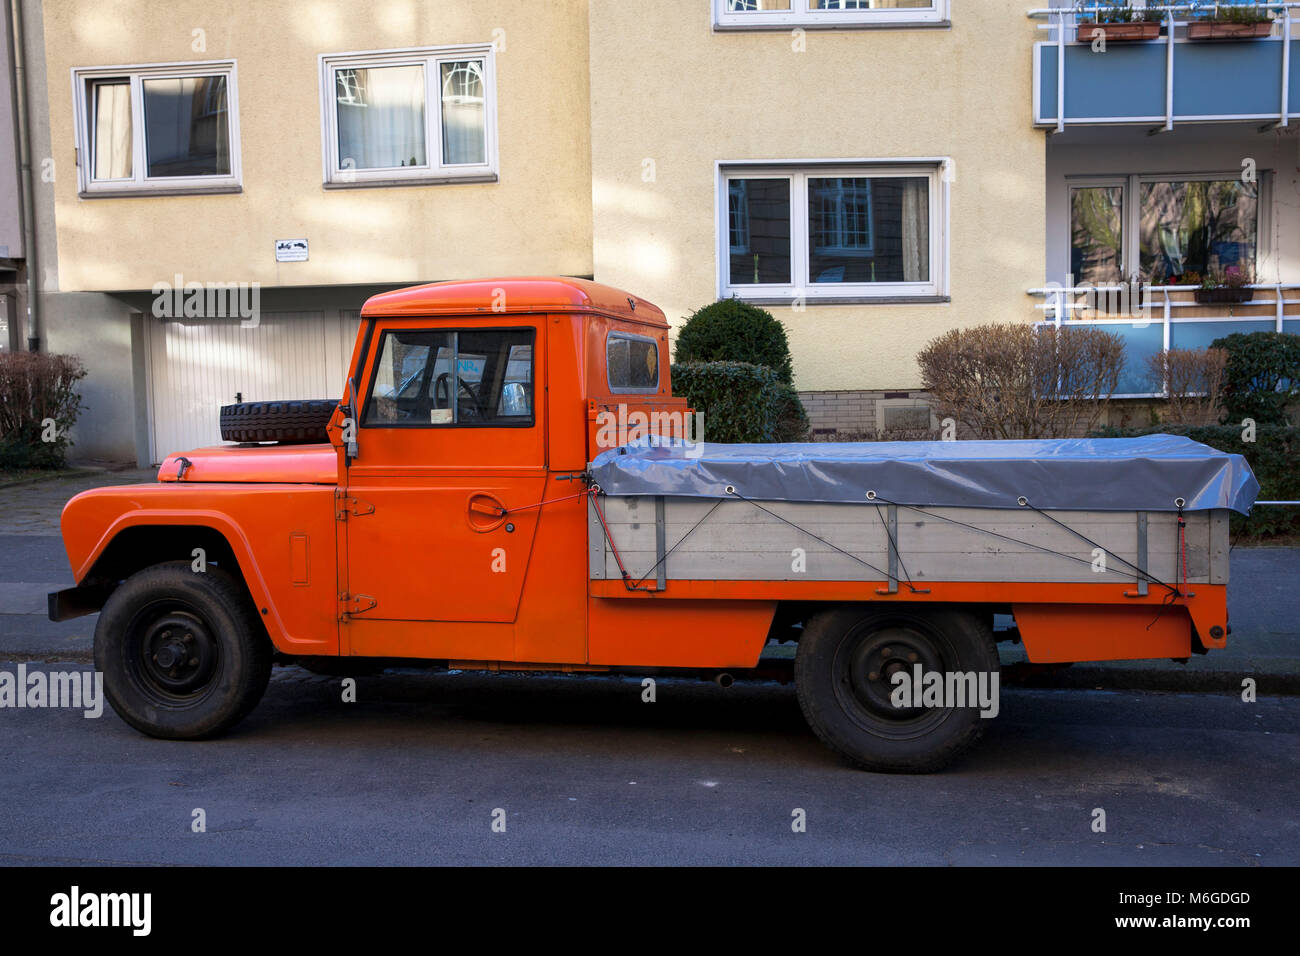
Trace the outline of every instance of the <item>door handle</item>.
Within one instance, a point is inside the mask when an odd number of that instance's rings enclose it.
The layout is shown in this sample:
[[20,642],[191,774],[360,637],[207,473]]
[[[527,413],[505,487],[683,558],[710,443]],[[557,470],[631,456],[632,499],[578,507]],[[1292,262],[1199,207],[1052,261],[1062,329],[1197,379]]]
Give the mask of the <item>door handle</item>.
[[504,522],[508,513],[503,503],[493,495],[483,492],[479,492],[471,495],[467,501],[467,522],[472,530],[479,533],[485,533],[498,529]]

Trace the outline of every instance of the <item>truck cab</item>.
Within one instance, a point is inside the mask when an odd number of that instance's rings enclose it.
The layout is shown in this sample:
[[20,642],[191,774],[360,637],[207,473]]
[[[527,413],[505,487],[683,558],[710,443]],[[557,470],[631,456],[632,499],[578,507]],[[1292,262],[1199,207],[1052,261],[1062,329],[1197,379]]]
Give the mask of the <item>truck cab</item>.
[[661,311],[642,299],[583,280],[538,280],[433,285],[379,296],[367,302],[349,384],[355,399],[355,458],[342,438],[352,409],[341,409],[330,426],[339,450],[338,565],[341,655],[586,665],[586,507],[580,478],[595,453],[600,415],[685,408],[669,391],[667,323]]

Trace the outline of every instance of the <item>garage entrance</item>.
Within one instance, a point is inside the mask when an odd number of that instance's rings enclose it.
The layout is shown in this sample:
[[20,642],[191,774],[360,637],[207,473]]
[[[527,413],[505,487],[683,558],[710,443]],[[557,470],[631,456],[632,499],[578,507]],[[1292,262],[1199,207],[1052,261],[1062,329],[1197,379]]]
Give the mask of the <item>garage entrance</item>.
[[146,319],[146,340],[151,462],[158,463],[169,453],[220,443],[219,406],[240,401],[339,398],[360,319],[358,311],[329,310],[294,312],[262,312],[258,326],[241,328],[239,319]]

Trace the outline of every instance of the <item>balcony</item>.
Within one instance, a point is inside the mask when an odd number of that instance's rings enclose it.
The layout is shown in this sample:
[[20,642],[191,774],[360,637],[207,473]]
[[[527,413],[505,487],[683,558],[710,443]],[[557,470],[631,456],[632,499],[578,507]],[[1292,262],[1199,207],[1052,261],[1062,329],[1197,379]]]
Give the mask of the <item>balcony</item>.
[[1120,40],[1113,29],[1102,50],[1096,24],[1077,6],[1043,8],[1029,11],[1049,38],[1033,45],[1033,125],[1062,133],[1069,126],[1125,125],[1146,126],[1157,132],[1186,123],[1251,123],[1284,128],[1300,118],[1300,65],[1293,66],[1300,51],[1300,38],[1295,21],[1300,15],[1300,2],[1261,3],[1258,7],[1273,19],[1270,35],[1250,38],[1194,38],[1209,31],[1205,24],[1216,4],[1146,6],[1147,33],[1158,34],[1152,39]]
[[1115,398],[1146,398],[1162,396],[1163,384],[1155,380],[1147,366],[1151,357],[1166,348],[1197,349],[1207,348],[1215,339],[1238,332],[1276,331],[1300,334],[1300,284],[1250,285],[1250,301],[1228,305],[1209,305],[1195,302],[1194,291],[1186,286],[1047,287],[1029,290],[1042,317],[1036,324],[1063,327],[1099,326],[1122,337],[1126,346],[1126,363],[1116,391]]

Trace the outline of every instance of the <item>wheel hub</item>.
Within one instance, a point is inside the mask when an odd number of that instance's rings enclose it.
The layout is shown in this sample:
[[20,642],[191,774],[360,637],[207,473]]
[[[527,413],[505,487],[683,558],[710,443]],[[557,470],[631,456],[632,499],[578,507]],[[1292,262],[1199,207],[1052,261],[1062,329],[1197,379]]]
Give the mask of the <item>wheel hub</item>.
[[193,693],[205,686],[211,679],[215,671],[217,655],[216,643],[204,623],[195,615],[183,612],[171,612],[156,619],[146,628],[141,645],[141,657],[145,676],[160,689],[172,695],[184,695]]
[[[899,685],[894,682],[896,674],[903,673],[910,679],[916,675],[916,666],[920,666],[922,674],[943,669],[942,662],[931,641],[923,634],[910,628],[898,626],[877,630],[858,643],[849,660],[849,682],[854,697],[871,712],[894,720],[905,720],[920,716],[926,709],[919,706],[897,707],[890,698]],[[920,686],[912,686],[912,703],[918,703]]]

